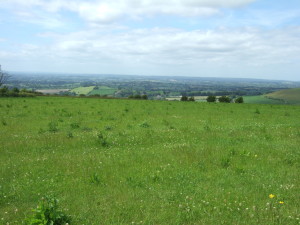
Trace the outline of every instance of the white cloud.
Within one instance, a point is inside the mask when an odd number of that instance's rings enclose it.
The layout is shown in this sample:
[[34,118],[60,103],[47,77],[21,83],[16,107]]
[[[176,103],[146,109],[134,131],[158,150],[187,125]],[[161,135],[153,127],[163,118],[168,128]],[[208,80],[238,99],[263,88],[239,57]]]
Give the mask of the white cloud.
[[[176,29],[143,29],[122,31],[117,34],[113,32],[105,34],[94,29],[62,35],[51,33],[39,36],[54,40],[51,45],[37,45],[29,44],[16,46],[14,51],[5,51],[0,53],[0,60],[5,64],[10,60],[16,68],[20,64],[30,66],[31,70],[38,70],[55,71],[95,73],[96,72],[103,73],[169,75],[231,76],[249,76],[254,75],[267,78],[272,78],[277,74],[278,78],[285,79],[281,73],[293,74],[300,69],[299,65],[300,57],[300,47],[298,43],[298,38],[300,34],[300,27],[273,30],[263,30],[251,28],[245,29],[224,29],[187,31]],[[292,67],[294,72],[288,70]],[[290,79],[295,79],[291,74]]]
[[160,0],[113,0],[115,1],[107,0],[84,1],[82,0],[29,0],[25,1],[21,0],[12,0],[8,1],[4,1],[3,6],[22,7],[23,10],[29,10],[36,7],[48,12],[57,12],[63,9],[78,13],[82,18],[88,21],[96,23],[110,23],[121,18],[126,17],[133,18],[164,14],[170,15],[175,15],[187,17],[194,16],[207,16],[217,14],[220,8],[233,8],[243,6],[255,1],[256,0],[170,0],[166,1]]
[[60,15],[56,14],[53,14],[49,15],[49,14],[45,12],[41,12],[37,10],[32,10],[31,12],[25,11],[17,11],[15,14],[24,21],[30,23],[36,24],[41,26],[47,29],[52,29],[65,26],[65,24],[63,21],[63,20]]
[[255,0],[249,0],[239,1],[231,0],[227,1],[223,0],[171,0],[167,1],[149,0],[143,0],[139,1],[133,0],[119,0],[111,1],[103,0],[105,1],[92,2],[79,4],[77,9],[73,8],[73,10],[77,10],[81,16],[85,19],[89,21],[96,22],[111,22],[117,19],[124,17],[128,17],[132,18],[156,15],[175,15],[187,17],[194,16],[209,16],[218,13],[220,8],[226,7],[230,8],[234,7],[238,7],[249,3]]
[[38,60],[39,58],[55,60],[53,62],[62,61],[71,61],[75,64],[79,62],[91,63],[96,62],[102,63],[104,62],[112,67],[119,64],[127,64],[130,68],[137,62],[147,65],[157,66],[158,65],[186,65],[184,66],[210,64],[213,66],[226,66],[230,67],[238,65],[253,66],[271,65],[280,64],[293,63],[300,59],[300,47],[298,44],[298,38],[300,34],[300,28],[292,28],[266,31],[250,29],[221,29],[204,31],[200,30],[190,31],[186,31],[175,29],[145,29],[124,31],[117,34],[111,33],[100,33],[96,30],[87,30],[66,35],[45,34],[47,38],[53,38],[53,44],[48,46],[26,45],[20,46],[20,57],[34,57]]

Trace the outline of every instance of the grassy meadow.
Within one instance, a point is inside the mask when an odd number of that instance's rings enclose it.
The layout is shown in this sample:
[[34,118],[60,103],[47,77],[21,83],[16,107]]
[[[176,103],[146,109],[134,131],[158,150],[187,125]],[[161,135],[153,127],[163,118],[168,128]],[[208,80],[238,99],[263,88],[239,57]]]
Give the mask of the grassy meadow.
[[269,98],[264,95],[260,95],[256,96],[243,96],[244,101],[245,103],[256,104],[284,104],[286,103],[282,100],[277,99],[273,99]]
[[300,88],[294,88],[292,89],[287,89],[274,92],[266,95],[269,98],[277,100],[280,100],[286,103],[291,104],[300,104]]
[[90,95],[96,95],[94,94],[103,95],[113,95],[117,90],[117,89],[104,86],[100,86],[96,89],[92,90],[89,94]]
[[54,195],[58,199],[61,209],[72,217],[72,224],[256,224],[300,224],[300,170],[300,107],[293,105],[233,104],[163,101],[149,101],[85,98],[51,97],[38,97],[34,98],[0,98],[0,165],[0,224],[21,224],[44,195]]
[[71,92],[73,92],[77,94],[77,95],[84,94],[82,95],[87,95],[91,92],[92,92],[95,86],[90,86],[88,87],[80,87],[72,89]]

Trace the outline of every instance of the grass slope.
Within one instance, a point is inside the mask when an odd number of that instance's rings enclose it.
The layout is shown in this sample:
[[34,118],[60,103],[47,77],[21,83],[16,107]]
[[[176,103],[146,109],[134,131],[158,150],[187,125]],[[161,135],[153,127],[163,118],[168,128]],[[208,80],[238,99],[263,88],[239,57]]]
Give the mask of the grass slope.
[[[300,107],[283,105],[227,104],[215,104],[188,102],[144,101],[51,97],[37,97],[35,98],[0,98],[0,166],[0,206],[1,224],[20,224],[36,205],[43,195],[53,194],[57,196],[63,209],[73,218],[72,224],[239,224],[299,224],[300,192],[299,183],[300,154],[299,150],[300,130]],[[270,198],[269,194],[274,194],[275,198]]]
[[77,94],[78,95],[82,94],[87,95],[92,91],[93,91],[93,90],[95,86],[90,86],[88,87],[80,87],[72,89],[71,92],[73,92]]
[[285,103],[281,100],[277,99],[272,99],[267,97],[263,95],[258,95],[260,96],[244,96],[243,98],[245,103],[258,104],[282,104]]
[[118,89],[108,87],[106,86],[99,86],[98,89],[95,89],[90,92],[89,95],[93,95],[97,94],[102,95],[113,95],[117,90]]
[[300,104],[300,88],[296,88],[292,89],[287,89],[271,93],[266,95],[269,98],[274,99],[278,99],[291,104]]

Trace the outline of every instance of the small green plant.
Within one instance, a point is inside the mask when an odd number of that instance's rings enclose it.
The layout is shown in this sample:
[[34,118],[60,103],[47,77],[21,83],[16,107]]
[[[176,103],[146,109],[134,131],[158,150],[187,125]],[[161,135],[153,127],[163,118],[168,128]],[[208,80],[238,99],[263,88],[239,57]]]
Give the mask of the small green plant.
[[97,136],[98,140],[101,145],[101,146],[106,147],[109,145],[106,139],[102,133],[101,132],[97,134]]
[[204,130],[209,131],[211,130],[210,126],[207,124],[204,125]]
[[104,130],[105,129],[107,131],[108,131],[112,130],[112,126],[105,126]]
[[42,134],[46,132],[44,129],[40,128],[38,131],[38,134]]
[[93,130],[92,128],[88,127],[82,127],[82,131],[89,132]]
[[151,126],[146,122],[144,122],[139,125],[139,126],[143,128],[147,128]]
[[71,217],[60,210],[58,205],[58,201],[56,198],[47,196],[43,197],[36,209],[33,209],[33,215],[30,216],[25,219],[25,224],[28,225],[63,225],[67,224],[71,222]]
[[4,120],[1,121],[3,122],[1,122],[3,126],[6,126],[7,124],[8,123]]
[[52,121],[52,123],[51,121],[48,125],[48,131],[53,132],[57,132],[58,131],[57,124],[58,123],[56,123]]
[[230,159],[228,158],[223,158],[221,162],[221,166],[226,169],[230,166]]
[[101,182],[101,180],[97,173],[94,173],[90,178],[90,183],[99,185]]
[[71,123],[70,126],[72,129],[76,129],[80,127],[79,123],[75,122],[73,123]]
[[258,110],[257,107],[255,113],[258,114],[260,114],[259,108]]
[[72,132],[69,131],[67,134],[68,139],[69,138],[73,138],[74,137]]

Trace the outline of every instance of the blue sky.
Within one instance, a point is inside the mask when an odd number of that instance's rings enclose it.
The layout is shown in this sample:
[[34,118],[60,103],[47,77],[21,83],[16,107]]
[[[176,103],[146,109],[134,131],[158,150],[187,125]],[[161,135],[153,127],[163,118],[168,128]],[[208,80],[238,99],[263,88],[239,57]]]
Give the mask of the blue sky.
[[155,75],[214,77],[227,77],[300,80],[300,4],[299,0],[193,0],[171,0],[167,1],[159,0],[88,0],[0,0],[0,63],[3,69],[9,71],[79,73]]

